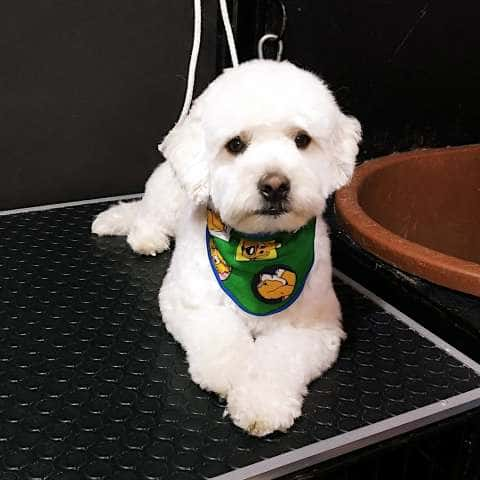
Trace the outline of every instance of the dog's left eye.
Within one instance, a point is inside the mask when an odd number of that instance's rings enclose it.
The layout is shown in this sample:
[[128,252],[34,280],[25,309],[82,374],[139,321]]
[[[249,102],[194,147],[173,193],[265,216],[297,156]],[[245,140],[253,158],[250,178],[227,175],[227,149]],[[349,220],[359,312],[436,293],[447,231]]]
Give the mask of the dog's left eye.
[[311,138],[307,133],[303,132],[299,132],[295,137],[294,141],[298,149],[306,149],[309,145],[311,142]]
[[247,144],[238,136],[237,136],[229,140],[225,146],[226,149],[231,153],[235,155],[237,155],[241,153],[247,148]]

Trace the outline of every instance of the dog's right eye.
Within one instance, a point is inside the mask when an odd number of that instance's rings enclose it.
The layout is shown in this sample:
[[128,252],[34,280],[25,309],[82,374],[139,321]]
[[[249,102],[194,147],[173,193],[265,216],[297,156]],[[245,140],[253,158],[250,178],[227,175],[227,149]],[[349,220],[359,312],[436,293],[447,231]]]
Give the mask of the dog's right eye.
[[311,142],[311,137],[306,133],[302,131],[296,135],[296,136],[294,140],[297,147],[298,148],[302,150],[306,149],[310,144]]
[[247,145],[238,135],[230,140],[226,143],[225,148],[231,153],[235,155],[237,155],[241,153],[247,148]]

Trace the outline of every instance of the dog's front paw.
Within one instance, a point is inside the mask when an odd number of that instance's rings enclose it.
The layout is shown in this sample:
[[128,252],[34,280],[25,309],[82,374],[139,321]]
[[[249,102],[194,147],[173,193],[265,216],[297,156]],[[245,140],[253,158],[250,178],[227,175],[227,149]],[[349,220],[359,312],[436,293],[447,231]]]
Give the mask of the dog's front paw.
[[166,250],[169,248],[169,237],[163,233],[143,230],[134,230],[127,236],[127,241],[134,252],[144,255],[154,256]]
[[203,389],[218,394],[222,399],[226,398],[230,387],[230,380],[227,371],[223,370],[220,368],[205,368],[201,369],[196,366],[191,364],[189,370],[190,375],[193,381]]
[[267,435],[275,431],[285,431],[292,426],[296,418],[300,416],[303,398],[302,393],[295,394],[289,393],[282,387],[275,385],[263,384],[259,379],[234,386],[228,395],[228,403],[227,410],[234,424],[251,434],[260,437]]

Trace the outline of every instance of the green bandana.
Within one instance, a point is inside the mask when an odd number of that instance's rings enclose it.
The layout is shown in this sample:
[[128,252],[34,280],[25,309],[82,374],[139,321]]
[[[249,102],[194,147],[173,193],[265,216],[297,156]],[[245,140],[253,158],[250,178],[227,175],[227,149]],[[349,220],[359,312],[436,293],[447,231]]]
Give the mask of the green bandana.
[[315,218],[295,233],[281,232],[268,236],[254,236],[240,233],[223,224],[218,215],[209,210],[206,231],[206,244],[208,255],[213,272],[220,286],[229,297],[245,312],[258,316],[274,314],[287,308],[298,298],[302,291],[307,277],[313,264],[314,256]]

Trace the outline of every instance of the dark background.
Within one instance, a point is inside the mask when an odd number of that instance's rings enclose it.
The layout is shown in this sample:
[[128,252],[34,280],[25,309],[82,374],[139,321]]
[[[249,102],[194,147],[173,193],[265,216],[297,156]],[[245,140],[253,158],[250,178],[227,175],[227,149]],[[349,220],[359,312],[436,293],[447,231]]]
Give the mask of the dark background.
[[[185,83],[192,40],[193,10],[191,0],[40,0],[3,0],[0,4],[0,209],[4,209],[138,192],[143,191],[145,179],[161,159],[156,146],[178,117],[183,101]],[[216,0],[202,1],[205,13],[202,52],[198,68],[197,85],[201,89],[215,76],[217,60],[215,55],[217,16]]]
[[[461,0],[454,2],[443,0],[366,0],[355,2],[351,0],[284,0],[288,16],[288,24],[285,36],[285,58],[322,76],[331,87],[344,110],[357,116],[363,125],[364,139],[360,155],[361,159],[388,153],[424,147],[468,144],[480,141],[480,33],[479,29],[480,3],[475,0]],[[251,58],[255,53],[254,39],[259,37],[266,31],[279,31],[280,11],[275,0],[248,2],[240,0],[238,4],[240,50],[241,59]]]
[[[0,135],[0,209],[141,192],[146,178],[161,158],[155,147],[177,118],[182,104],[192,37],[193,2],[189,0],[83,0],[30,2],[25,0],[4,0],[0,5]],[[456,145],[479,142],[480,117],[480,35],[478,27],[480,8],[477,1],[365,0],[361,2],[342,0],[285,0],[288,17],[284,57],[321,75],[332,88],[344,110],[359,117],[365,130],[360,159],[418,147]],[[264,32],[278,30],[281,15],[276,0],[231,0],[231,5],[241,61],[256,57],[256,42]],[[215,0],[203,0],[204,28],[197,80],[198,92],[228,63]]]

